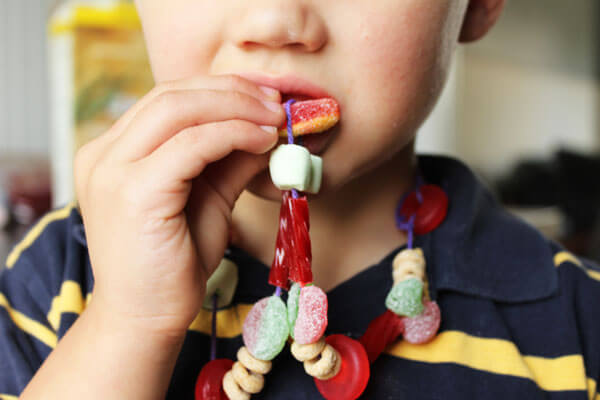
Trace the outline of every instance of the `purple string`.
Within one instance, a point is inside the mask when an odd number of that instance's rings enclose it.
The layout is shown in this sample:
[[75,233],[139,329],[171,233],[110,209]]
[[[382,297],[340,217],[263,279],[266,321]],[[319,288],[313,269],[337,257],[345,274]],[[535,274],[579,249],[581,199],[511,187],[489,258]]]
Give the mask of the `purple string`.
[[[416,217],[416,213],[411,215],[407,221],[404,216],[401,215],[401,210],[407,197],[413,191],[409,191],[403,194],[396,208],[395,215],[396,225],[399,230],[403,230],[407,232],[407,248],[411,249],[413,248],[414,232],[414,222]],[[415,182],[415,186],[414,190],[418,201],[421,205],[423,203],[423,199],[422,195],[420,191],[420,187],[424,184],[424,180],[420,174],[417,174]]]
[[[293,128],[291,110],[291,105],[296,101],[293,99],[289,99],[284,105],[285,110],[287,118],[287,130],[288,144],[294,144]],[[296,189],[292,189],[292,197],[295,199],[299,198],[299,195]]]
[[416,187],[415,192],[416,190],[416,195],[417,201],[421,204],[423,203],[423,199],[422,194],[420,189],[423,184],[424,184],[422,176],[419,174],[417,174],[416,181]]
[[217,343],[216,338],[217,334],[216,330],[217,330],[216,324],[217,310],[217,304],[218,296],[216,292],[212,297],[212,323],[211,342],[210,359],[211,361],[216,359]]
[[278,297],[281,297],[282,291],[281,287],[277,287],[274,295]]
[[285,110],[287,118],[287,132],[288,144],[294,144],[293,128],[291,110],[291,105],[296,101],[293,99],[289,99],[284,105]]

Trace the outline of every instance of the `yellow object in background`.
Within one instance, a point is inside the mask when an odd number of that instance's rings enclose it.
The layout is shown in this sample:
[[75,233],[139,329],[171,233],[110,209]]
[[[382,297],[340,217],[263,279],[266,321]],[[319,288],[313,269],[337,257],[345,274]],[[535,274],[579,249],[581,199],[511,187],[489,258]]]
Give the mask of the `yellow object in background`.
[[74,199],[73,172],[72,168],[74,155],[78,148],[109,129],[120,116],[141,97],[152,88],[154,84],[139,20],[135,7],[128,1],[73,1],[62,4],[52,15],[48,24],[51,98],[53,192],[54,206],[65,204]]

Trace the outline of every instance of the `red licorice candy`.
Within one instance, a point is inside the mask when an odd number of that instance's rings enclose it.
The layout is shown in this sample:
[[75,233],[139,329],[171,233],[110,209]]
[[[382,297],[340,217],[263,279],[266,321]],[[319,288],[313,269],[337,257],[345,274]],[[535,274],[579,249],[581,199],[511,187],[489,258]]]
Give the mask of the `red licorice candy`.
[[289,252],[290,246],[289,239],[288,226],[290,225],[287,202],[290,193],[286,191],[283,195],[282,206],[281,204],[280,213],[279,228],[276,243],[275,254],[269,275],[269,284],[289,290],[289,269],[290,261]]
[[195,400],[228,400],[228,397],[225,393],[222,387],[222,381],[224,376],[232,367],[234,363],[231,359],[216,359],[205,364],[197,378],[195,389]]
[[305,285],[312,282],[312,274],[311,265],[312,257],[309,233],[309,217],[307,197],[293,198],[287,190],[284,194],[280,214],[280,222],[276,245],[275,255],[269,275],[269,283],[285,289],[289,289],[289,280]]
[[386,312],[371,321],[366,331],[360,339],[361,344],[364,346],[368,356],[369,362],[372,363],[377,359],[387,346],[396,341],[399,336],[403,333],[404,329],[403,319],[391,311],[386,309]]
[[293,281],[303,285],[311,283],[313,279],[312,275],[311,264],[312,258],[310,237],[309,236],[309,216],[307,198],[304,196],[296,199],[288,197],[287,202],[289,219],[290,223],[288,227],[290,231],[290,246],[291,264],[289,270],[289,278]]

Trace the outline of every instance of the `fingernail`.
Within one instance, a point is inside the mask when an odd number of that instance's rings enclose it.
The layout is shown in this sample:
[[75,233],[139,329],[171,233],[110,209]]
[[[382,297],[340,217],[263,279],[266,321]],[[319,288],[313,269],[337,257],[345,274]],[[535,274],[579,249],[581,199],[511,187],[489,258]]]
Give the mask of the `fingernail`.
[[267,95],[267,98],[275,99],[279,99],[279,92],[275,89],[265,86],[260,86],[261,91]]
[[273,134],[277,133],[277,128],[273,126],[265,126],[263,125],[259,127],[268,133],[272,135]]
[[273,102],[269,101],[263,101],[263,103],[267,109],[268,109],[274,112],[280,112],[282,109],[282,107],[280,103]]

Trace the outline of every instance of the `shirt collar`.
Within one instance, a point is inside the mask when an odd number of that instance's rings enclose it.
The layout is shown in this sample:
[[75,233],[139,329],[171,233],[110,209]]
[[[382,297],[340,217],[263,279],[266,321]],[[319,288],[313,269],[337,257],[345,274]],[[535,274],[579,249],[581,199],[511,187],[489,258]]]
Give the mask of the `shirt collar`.
[[440,226],[428,234],[415,238],[416,245],[422,247],[426,258],[428,275],[434,290],[451,290],[504,302],[525,302],[549,297],[557,291],[558,279],[550,243],[536,230],[510,214],[501,206],[467,166],[454,159],[436,156],[419,156],[419,165],[426,182],[436,184],[443,188],[449,198],[449,207],[447,217]]
[[[536,230],[505,211],[467,166],[457,160],[439,156],[419,156],[419,166],[426,182],[438,185],[446,192],[449,198],[448,214],[442,224],[430,233],[415,238],[415,245],[422,248],[426,257],[428,278],[433,299],[437,291],[448,290],[504,302],[527,302],[549,297],[557,291],[558,279],[549,242]],[[72,233],[81,245],[87,246],[82,220],[77,212],[78,223],[74,224]],[[271,290],[266,282],[268,274],[265,269],[260,289],[256,285],[257,279],[251,279],[253,289],[251,295],[256,291],[265,293]],[[379,264],[390,264],[400,247],[385,257]],[[385,274],[389,274],[389,270],[385,268]]]

